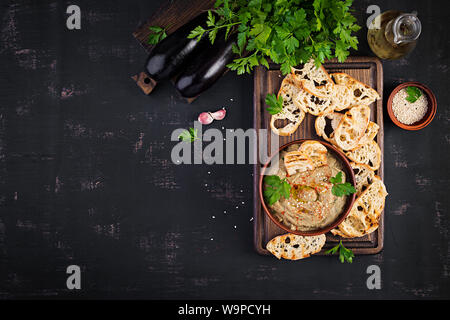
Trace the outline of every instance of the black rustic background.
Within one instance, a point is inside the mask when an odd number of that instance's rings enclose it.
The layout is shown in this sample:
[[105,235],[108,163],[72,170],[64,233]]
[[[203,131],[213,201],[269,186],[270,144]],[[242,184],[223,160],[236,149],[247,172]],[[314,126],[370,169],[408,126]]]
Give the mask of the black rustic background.
[[[385,180],[389,193],[386,205],[385,247],[381,253],[373,256],[358,256],[352,264],[341,264],[336,257],[315,257],[297,262],[279,261],[273,257],[257,255],[253,248],[252,195],[252,167],[248,165],[174,165],[170,159],[172,130],[189,127],[200,112],[227,107],[228,113],[225,120],[210,125],[221,130],[252,127],[252,76],[229,73],[190,106],[180,99],[170,83],[160,84],[150,96],[145,96],[129,77],[142,70],[147,54],[130,34],[161,5],[163,1],[29,1],[1,1],[0,74],[0,298],[265,298],[288,299],[319,298],[450,298],[449,197],[449,49],[448,11],[444,1],[355,1],[354,7],[360,24],[365,26],[367,5],[378,4],[382,9],[417,10],[424,28],[415,51],[406,58],[384,63],[385,100],[395,85],[405,81],[419,81],[429,86],[437,96],[438,112],[430,126],[416,133],[396,128],[385,113]],[[66,267],[73,263],[82,268],[82,290],[66,290]],[[69,31],[66,27],[66,7],[71,4],[79,5],[82,12],[82,30]],[[368,290],[366,268],[373,264],[381,266],[382,290]],[[356,55],[371,55],[365,37],[367,29],[359,31],[360,49]]]

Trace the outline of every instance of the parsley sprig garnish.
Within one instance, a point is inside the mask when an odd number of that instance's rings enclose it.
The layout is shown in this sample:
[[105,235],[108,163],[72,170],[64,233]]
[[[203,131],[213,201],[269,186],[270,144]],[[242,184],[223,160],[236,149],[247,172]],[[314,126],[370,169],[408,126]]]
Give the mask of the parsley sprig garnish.
[[158,43],[167,37],[167,34],[165,29],[158,26],[150,26],[149,29],[151,32],[149,36],[148,43],[152,45],[154,45]]
[[265,101],[268,106],[267,111],[272,115],[278,114],[278,113],[282,111],[283,107],[283,100],[282,96],[277,97],[276,95],[272,93],[267,95]]
[[270,176],[265,176],[264,181],[266,186],[263,192],[264,197],[266,201],[269,205],[272,205],[278,201],[282,196],[287,199],[290,197],[291,185],[287,182],[286,178],[282,179],[276,175],[268,175]]
[[199,139],[197,135],[198,134],[196,129],[192,128],[187,129],[189,130],[185,130],[177,137],[183,141],[192,142],[193,142],[198,139]]
[[409,102],[412,103],[416,102],[420,97],[422,94],[421,90],[419,88],[412,86],[408,86],[406,89],[406,91],[408,95],[405,99]]
[[341,240],[338,245],[337,245],[324,253],[327,254],[334,254],[338,252],[339,249],[339,259],[342,264],[345,261],[349,263],[352,263],[354,256],[354,252],[353,254],[352,250],[345,248],[343,244],[342,245],[342,240]]
[[342,183],[342,173],[340,170],[336,175],[335,177],[331,177],[329,181],[333,183],[332,192],[333,195],[340,197],[352,194],[356,192],[356,189],[348,182]]
[[216,0],[214,9],[210,11],[206,23],[206,27],[197,26],[188,37],[199,39],[207,32],[210,40],[213,44],[219,30],[226,29],[225,37],[234,32],[237,32],[237,40],[233,48],[233,52],[238,55],[228,66],[231,70],[235,70],[239,74],[250,73],[255,66],[262,65],[268,67],[268,58],[280,65],[281,71],[285,74],[289,73],[291,68],[314,58],[318,66],[326,59],[337,58],[339,62],[343,62],[349,54],[349,48],[357,49],[358,39],[353,33],[361,28],[356,24],[356,19],[351,13],[350,8],[353,0],[303,0],[289,1],[259,0]]

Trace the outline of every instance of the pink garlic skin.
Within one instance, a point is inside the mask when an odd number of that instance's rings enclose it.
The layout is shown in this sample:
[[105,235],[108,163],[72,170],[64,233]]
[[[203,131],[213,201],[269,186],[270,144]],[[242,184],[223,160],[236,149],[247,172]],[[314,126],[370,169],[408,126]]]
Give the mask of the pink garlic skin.
[[207,125],[213,122],[214,119],[213,119],[212,115],[208,112],[202,112],[198,117],[198,121],[203,125]]
[[211,115],[214,119],[215,120],[222,120],[224,119],[226,115],[226,111],[224,107],[223,109],[217,111],[211,114]]
[[201,124],[206,125],[210,124],[211,123],[215,120],[220,120],[224,119],[226,115],[226,111],[225,108],[224,108],[212,113],[210,112],[203,112],[198,116],[198,120]]

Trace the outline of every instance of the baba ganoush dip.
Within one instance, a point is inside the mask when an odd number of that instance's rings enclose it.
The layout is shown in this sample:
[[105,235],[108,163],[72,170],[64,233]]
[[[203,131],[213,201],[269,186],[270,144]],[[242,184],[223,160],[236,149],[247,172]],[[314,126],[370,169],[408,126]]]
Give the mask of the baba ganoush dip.
[[288,199],[281,197],[281,199],[269,207],[272,214],[283,224],[287,226],[294,231],[312,231],[321,229],[326,227],[335,221],[344,209],[347,200],[347,196],[338,197],[332,194],[332,189],[333,185],[330,181],[330,177],[334,177],[340,172],[342,172],[342,182],[346,182],[346,178],[342,163],[331,153],[327,151],[327,164],[313,169],[295,173],[294,175],[288,176],[283,160],[286,153],[298,149],[299,145],[295,144],[280,152],[279,170],[274,173],[282,179],[286,178],[287,182],[291,185],[291,193]]

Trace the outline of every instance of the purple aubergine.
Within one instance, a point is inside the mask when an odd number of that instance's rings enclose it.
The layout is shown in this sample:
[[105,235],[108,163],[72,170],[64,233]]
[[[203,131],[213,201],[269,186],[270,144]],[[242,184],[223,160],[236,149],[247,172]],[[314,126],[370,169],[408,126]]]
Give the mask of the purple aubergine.
[[146,65],[146,69],[150,77],[157,81],[171,78],[181,71],[187,62],[206,45],[208,44],[208,38],[206,33],[198,42],[197,39],[188,39],[188,36],[193,29],[200,25],[204,25],[208,17],[207,12],[199,15],[181,27],[164,39],[154,47],[149,56]]
[[222,76],[227,69],[227,65],[234,59],[234,54],[232,48],[233,45],[236,41],[237,34],[233,34],[226,40],[223,34],[219,33],[213,45],[210,44],[208,48],[197,54],[193,60],[191,60],[184,70],[177,78],[175,86],[182,96],[187,98],[191,98],[196,96],[210,87]]

